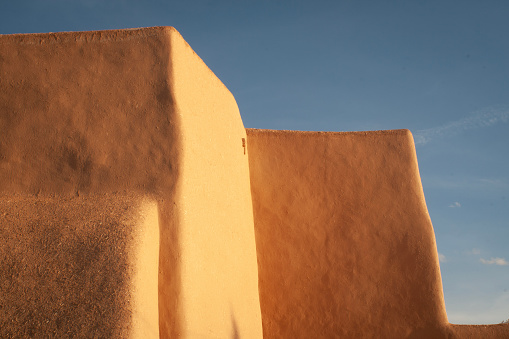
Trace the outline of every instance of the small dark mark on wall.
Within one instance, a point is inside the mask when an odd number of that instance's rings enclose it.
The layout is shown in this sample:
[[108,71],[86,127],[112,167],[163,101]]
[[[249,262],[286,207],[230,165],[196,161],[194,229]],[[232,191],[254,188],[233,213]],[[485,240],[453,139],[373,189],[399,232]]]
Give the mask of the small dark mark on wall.
[[246,142],[245,138],[242,138],[242,146],[244,149],[244,154],[246,154]]

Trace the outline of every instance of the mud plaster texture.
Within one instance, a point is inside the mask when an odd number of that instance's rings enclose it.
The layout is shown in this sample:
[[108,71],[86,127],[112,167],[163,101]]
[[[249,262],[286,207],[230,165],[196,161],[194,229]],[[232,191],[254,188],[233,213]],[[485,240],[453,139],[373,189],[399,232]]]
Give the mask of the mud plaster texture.
[[172,27],[157,27],[144,29],[0,36],[0,337],[72,337],[261,338],[371,337],[378,338],[509,338],[509,325],[485,326],[450,325],[446,320],[434,234],[424,201],[412,137],[408,131],[348,133],[310,133],[244,129],[234,97]]
[[16,35],[2,36],[0,40],[0,130],[0,190],[39,193],[66,193],[109,192],[124,189],[153,193],[164,193],[172,189],[176,177],[174,173],[176,164],[171,162],[176,156],[176,125],[169,82],[169,42],[163,30],[144,30]]
[[251,182],[259,272],[259,288],[264,338],[466,338],[476,329],[477,337],[498,338],[502,334],[509,336],[509,327],[491,327],[484,332],[481,328],[451,327],[447,321],[434,234],[425,203],[412,136],[408,130],[338,133],[282,131],[247,129]]
[[[262,330],[257,285],[257,268],[247,154],[243,145],[246,135],[234,97],[172,27],[157,27],[144,29],[0,36],[0,199],[2,267],[10,273],[0,280],[8,288],[0,290],[0,300],[4,333],[14,336],[75,335],[107,337],[222,337],[235,336],[259,338]],[[142,226],[140,203],[147,200],[156,205],[156,213],[149,213],[155,225]],[[141,288],[147,282],[158,287],[155,301],[141,306],[132,300],[144,301],[147,292]],[[153,251],[139,246],[156,228],[158,257],[154,261]],[[142,281],[138,278],[146,266],[159,265]]]
[[[26,282],[16,304],[5,302],[7,321],[21,319],[18,327],[9,327],[15,336],[35,331],[35,336],[49,333],[125,337],[135,332],[133,315],[138,314],[133,299],[140,299],[133,284],[139,250],[132,241],[141,226],[128,219],[137,215],[141,200],[149,198],[164,205],[171,201],[177,175],[177,131],[169,81],[169,41],[163,28],[158,29],[16,35],[0,36],[0,186],[2,210],[10,211],[2,221],[2,252],[8,253],[14,245],[27,250],[27,256],[36,252],[39,259],[34,262],[7,262],[13,271],[6,284],[25,277]],[[175,310],[165,320],[178,328],[176,305],[178,268],[174,270],[162,288],[172,301],[165,304]],[[174,220],[171,209],[163,207],[167,214],[161,234],[171,233]],[[12,294],[20,290],[2,290],[2,298],[14,298]],[[66,298],[73,304],[63,304],[59,313],[55,309]],[[16,238],[11,238],[7,229],[17,229]],[[21,309],[29,312],[19,318]],[[90,258],[90,266],[83,265]]]
[[0,232],[0,291],[0,337],[4,338],[45,336],[52,337],[125,337],[129,332],[131,312],[129,278],[132,274],[129,255],[134,238],[133,234],[137,216],[133,207],[134,197],[117,197],[113,199],[95,195],[93,199],[52,197],[38,198],[32,196],[10,195],[1,197]]

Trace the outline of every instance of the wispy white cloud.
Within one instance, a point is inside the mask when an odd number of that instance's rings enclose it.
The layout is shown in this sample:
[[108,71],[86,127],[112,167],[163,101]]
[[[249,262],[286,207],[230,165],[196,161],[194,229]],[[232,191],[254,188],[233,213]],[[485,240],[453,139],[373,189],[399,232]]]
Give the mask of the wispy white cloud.
[[481,250],[477,248],[473,248],[472,250],[468,250],[461,253],[464,255],[468,255],[469,256],[473,255],[478,256],[481,254]]
[[488,260],[482,258],[481,257],[480,262],[487,265],[495,265],[504,266],[509,265],[509,262],[502,258],[497,257],[495,258],[494,259],[493,257]]
[[462,205],[458,202],[454,202],[454,203],[448,206],[451,208],[460,208],[461,206]]
[[468,256],[474,255],[478,256],[481,255],[481,250],[477,248],[472,248],[471,250],[467,251],[460,252],[464,255],[470,255]]
[[439,261],[441,263],[445,263],[447,260],[445,255],[441,253],[438,253]]
[[503,106],[496,106],[494,107],[488,107],[476,112],[469,116],[462,119],[447,123],[443,125],[427,129],[419,130],[413,133],[414,138],[416,145],[424,145],[435,139],[453,136],[469,130],[493,126],[500,123],[509,123],[509,107]]

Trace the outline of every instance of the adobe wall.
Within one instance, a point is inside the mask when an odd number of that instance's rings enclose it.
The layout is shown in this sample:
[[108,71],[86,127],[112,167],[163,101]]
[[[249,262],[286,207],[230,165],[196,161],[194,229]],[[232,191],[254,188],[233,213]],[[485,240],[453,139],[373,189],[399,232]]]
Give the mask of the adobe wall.
[[0,120],[1,135],[0,152],[0,189],[5,192],[18,191],[33,193],[67,193],[108,192],[122,189],[147,193],[160,194],[172,190],[177,179],[178,159],[178,121],[174,113],[169,81],[170,45],[163,30],[156,29],[94,32],[16,35],[0,35]]
[[[142,30],[51,34],[9,35],[0,37],[0,189],[2,266],[0,278],[5,288],[1,290],[1,299],[14,301],[2,307],[0,316],[2,336],[36,336],[44,334],[58,336],[134,336],[143,332],[153,337],[158,337],[158,275],[159,227],[157,208],[157,197],[168,199],[173,195],[178,173],[178,135],[167,83],[169,44],[157,30]],[[176,299],[176,288],[168,289]],[[144,219],[151,221],[144,228]]]
[[157,280],[144,277],[157,276],[158,268],[157,254],[159,247],[157,205],[135,195],[118,194],[114,195],[95,194],[89,197],[37,196],[13,193],[0,195],[0,273],[0,305],[0,337],[4,338],[48,336],[53,337],[91,337],[99,335],[107,337],[127,337],[131,334],[135,335],[145,334],[149,337],[157,337],[158,319],[157,309],[158,291]]
[[248,153],[246,145],[246,134],[237,105],[233,96],[179,35],[171,35],[171,87],[173,92],[176,112],[179,119],[181,135],[181,165],[179,169],[181,181],[178,187],[176,205],[179,210],[179,238],[181,261],[181,306],[184,310],[183,332],[190,338],[262,338],[261,316],[258,293],[258,277],[249,173]]
[[509,338],[509,324],[496,324],[494,325],[450,325],[450,338],[459,339],[465,338],[488,339],[492,339]]
[[311,338],[318,337],[495,338],[508,336],[509,325],[467,326],[447,324],[434,234],[424,200],[412,137],[408,131],[333,133],[260,130],[244,129],[234,97],[172,27],[126,30],[0,36],[0,337],[41,336],[204,338]]
[[[1,334],[18,336],[43,334],[95,336],[166,337],[228,336],[261,337],[261,320],[257,288],[257,269],[247,155],[242,144],[245,132],[233,97],[172,27],[129,30],[0,36],[0,222],[1,284],[0,300],[12,300],[22,290],[19,300],[0,309]],[[25,285],[15,285],[21,278]],[[67,308],[60,303],[71,302]],[[25,262],[34,256],[38,260]]]
[[251,180],[259,272],[259,286],[264,338],[301,338],[324,337],[359,338],[363,337],[402,338],[423,335],[436,338],[446,336],[447,322],[434,234],[425,204],[412,137],[407,130],[339,133],[280,131],[247,129]]

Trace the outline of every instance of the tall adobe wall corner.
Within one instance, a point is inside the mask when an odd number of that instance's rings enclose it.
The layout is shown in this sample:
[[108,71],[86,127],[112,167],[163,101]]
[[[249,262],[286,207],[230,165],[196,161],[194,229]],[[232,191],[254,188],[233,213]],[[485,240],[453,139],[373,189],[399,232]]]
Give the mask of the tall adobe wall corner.
[[412,137],[408,131],[330,133],[262,130],[244,129],[234,97],[173,28],[159,27],[142,29],[0,36],[0,337],[255,338],[305,338],[328,337],[355,338],[509,338],[509,325],[485,326],[452,325],[447,322],[434,235],[425,204]]
[[509,338],[509,325],[451,325],[447,320],[434,233],[425,202],[412,135],[408,130],[357,132],[303,132],[248,129],[249,161],[259,273],[259,286],[264,338],[435,338]]
[[424,200],[412,137],[408,131],[354,132],[335,133],[257,130],[248,129],[252,194],[259,268],[260,300],[265,338],[305,338],[318,337],[365,338],[409,338],[423,328],[428,337],[440,337],[444,335],[447,322],[434,234]]
[[233,96],[173,28],[157,27],[144,29],[0,36],[0,287],[0,337],[36,336],[127,337],[261,337],[261,318],[258,298],[257,269],[247,155],[243,146],[246,134]]

